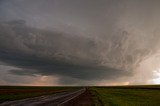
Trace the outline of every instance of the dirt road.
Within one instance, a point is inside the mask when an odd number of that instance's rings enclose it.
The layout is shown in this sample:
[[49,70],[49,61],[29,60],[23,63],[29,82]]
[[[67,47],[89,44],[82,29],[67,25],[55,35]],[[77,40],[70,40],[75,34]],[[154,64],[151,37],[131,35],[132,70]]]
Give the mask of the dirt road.
[[90,91],[91,90],[86,89],[86,91],[80,95],[78,96],[66,103],[65,104],[64,106],[94,106],[93,101],[92,95]]

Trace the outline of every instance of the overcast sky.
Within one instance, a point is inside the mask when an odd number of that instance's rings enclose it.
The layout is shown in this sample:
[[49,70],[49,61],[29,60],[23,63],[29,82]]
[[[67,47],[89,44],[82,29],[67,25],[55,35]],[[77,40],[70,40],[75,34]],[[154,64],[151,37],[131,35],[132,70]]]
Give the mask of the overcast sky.
[[0,0],[0,84],[3,85],[113,85],[144,84],[151,84],[160,83],[160,14],[160,0]]

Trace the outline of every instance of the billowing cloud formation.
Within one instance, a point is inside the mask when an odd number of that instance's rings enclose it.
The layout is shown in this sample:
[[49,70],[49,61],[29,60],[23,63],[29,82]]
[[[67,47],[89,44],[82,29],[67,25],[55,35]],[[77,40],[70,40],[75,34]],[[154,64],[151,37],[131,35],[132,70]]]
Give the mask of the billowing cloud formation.
[[20,67],[21,68],[34,69],[37,71],[27,70],[20,71],[16,70],[12,70],[13,73],[20,74],[42,74],[47,75],[54,74],[70,76],[70,77],[82,79],[86,80],[95,79],[107,78],[109,79],[113,77],[119,76],[119,74],[125,74],[122,70],[115,67],[110,67],[104,64],[103,55],[101,56],[101,52],[105,52],[101,46],[104,46],[94,38],[83,37],[79,36],[74,36],[63,33],[59,33],[31,28],[24,25],[24,21],[13,21],[11,22],[2,24],[1,29],[2,29],[1,34],[1,48],[0,57],[1,61]]
[[[159,51],[160,38],[159,31],[159,20],[160,16],[158,12],[160,2],[158,0],[150,1],[149,0],[135,1],[122,0],[118,1],[108,0],[93,1],[88,0],[82,1],[71,0],[67,1],[63,0],[58,1],[56,0],[36,1],[15,0],[14,2],[4,1],[1,2],[1,9],[0,11],[2,14],[0,26],[0,61],[18,67],[23,70],[11,70],[11,74],[26,75],[33,75],[37,74],[42,75],[55,75],[59,77],[59,83],[66,84],[72,84],[77,83],[81,84],[90,83],[90,81],[103,80],[112,80],[126,76],[131,76],[140,63],[151,56],[156,55]],[[16,20],[20,18],[21,20]]]

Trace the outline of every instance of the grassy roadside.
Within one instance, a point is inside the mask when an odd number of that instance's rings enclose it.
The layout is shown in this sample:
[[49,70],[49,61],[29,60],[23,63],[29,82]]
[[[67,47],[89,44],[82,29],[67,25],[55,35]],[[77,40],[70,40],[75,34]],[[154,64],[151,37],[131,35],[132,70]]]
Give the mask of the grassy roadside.
[[158,86],[156,86],[156,90],[154,86],[141,86],[136,87],[130,86],[131,87],[126,86],[128,87],[91,87],[90,89],[92,93],[94,96],[94,100],[95,106],[158,106],[160,103],[160,90]]
[[90,89],[91,95],[92,93],[93,106],[104,106],[103,102],[102,101],[99,96],[99,95],[96,90],[92,89]]
[[60,92],[62,92],[70,90],[78,89],[78,87],[41,87],[25,86],[0,86],[0,103],[5,101],[9,101],[14,100],[23,99],[33,97],[45,95],[48,95]]

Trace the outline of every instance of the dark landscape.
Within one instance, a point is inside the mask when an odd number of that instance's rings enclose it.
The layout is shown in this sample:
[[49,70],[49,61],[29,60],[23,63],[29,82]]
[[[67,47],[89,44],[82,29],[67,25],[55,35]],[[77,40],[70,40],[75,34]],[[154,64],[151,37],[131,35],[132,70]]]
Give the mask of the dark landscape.
[[0,0],[0,106],[160,106],[160,0]]
[[21,86],[1,86],[0,89],[0,102],[1,102],[0,106],[12,106],[10,105],[19,106],[48,106],[118,106],[156,106],[160,104],[159,97],[160,99],[160,85],[139,85],[135,86],[103,86],[77,87],[54,87],[50,86],[46,87]]

